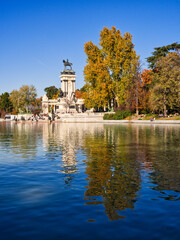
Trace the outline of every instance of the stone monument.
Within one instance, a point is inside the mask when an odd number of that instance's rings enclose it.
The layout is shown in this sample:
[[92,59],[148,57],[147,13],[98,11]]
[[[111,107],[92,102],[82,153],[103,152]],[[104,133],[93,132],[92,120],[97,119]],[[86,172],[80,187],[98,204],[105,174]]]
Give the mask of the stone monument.
[[48,99],[46,95],[44,95],[42,102],[42,109],[44,114],[52,113],[52,112],[56,114],[57,115],[64,113],[76,113],[81,112],[84,108],[84,103],[83,99],[76,99],[75,96],[75,84],[76,78],[75,71],[72,70],[72,62],[71,64],[67,58],[67,61],[63,60],[64,68],[64,69],[61,73],[60,77],[61,81],[61,93],[58,97],[57,99]]

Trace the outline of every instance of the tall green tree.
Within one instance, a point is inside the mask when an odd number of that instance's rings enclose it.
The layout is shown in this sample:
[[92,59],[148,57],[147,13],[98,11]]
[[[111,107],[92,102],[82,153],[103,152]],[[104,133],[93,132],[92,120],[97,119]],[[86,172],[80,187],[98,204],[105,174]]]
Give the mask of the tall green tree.
[[168,108],[169,109],[175,109],[180,106],[180,55],[177,53],[170,53],[166,56],[161,58],[156,64],[156,71],[153,72],[153,86],[151,91],[150,102],[151,100],[152,109],[156,111],[161,110],[166,116]]
[[0,95],[0,109],[6,112],[11,112],[13,108],[13,105],[10,99],[10,96],[8,92],[6,92]]
[[172,44],[160,47],[154,48],[156,50],[151,54],[153,55],[147,58],[147,62],[149,63],[149,67],[152,69],[154,69],[156,66],[156,64],[161,57],[164,57],[168,55],[168,53],[173,52],[178,52],[176,51],[180,50],[180,43],[179,45],[177,42],[173,43]]

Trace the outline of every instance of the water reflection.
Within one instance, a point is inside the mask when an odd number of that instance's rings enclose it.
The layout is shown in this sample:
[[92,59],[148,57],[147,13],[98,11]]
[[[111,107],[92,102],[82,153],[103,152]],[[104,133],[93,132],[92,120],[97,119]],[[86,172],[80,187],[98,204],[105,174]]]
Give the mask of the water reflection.
[[82,145],[82,141],[86,132],[88,129],[88,125],[86,125],[86,124],[82,126],[79,124],[65,124],[61,123],[63,124],[44,124],[43,127],[43,142],[44,148],[46,152],[46,156],[51,160],[59,158],[59,167],[58,171],[61,173],[65,174],[65,183],[69,185],[70,185],[72,181],[74,178],[74,174],[78,172],[77,162],[77,154],[79,150],[83,147]]
[[150,178],[150,182],[153,183],[152,189],[161,192],[160,197],[169,200],[179,200],[180,195],[178,194],[180,191],[180,132],[178,127],[173,127],[169,126],[165,128],[157,128],[154,132],[154,136],[151,140],[152,145],[153,143],[153,148],[149,149],[152,151],[147,155],[151,155],[151,160],[153,167],[153,171],[151,171],[149,176]]
[[0,126],[0,147],[7,152],[12,152],[12,154],[18,155],[18,157],[25,159],[31,158],[35,156],[37,152],[37,146],[39,135],[41,132],[41,127],[36,124],[19,124],[9,123],[5,124],[1,123]]
[[134,126],[138,132],[139,139],[138,142],[138,146],[140,149],[140,154],[137,156],[144,156],[141,160],[142,164],[142,169],[147,173],[146,177],[149,179],[148,183],[151,184],[151,188],[159,192],[159,198],[163,198],[167,200],[179,200],[180,184],[180,127],[175,125],[166,125],[164,126],[156,125],[154,126]]
[[53,160],[59,159],[59,163],[58,170],[61,173],[65,174],[65,179],[64,179],[66,184],[70,185],[74,177],[74,173],[78,171],[77,164],[76,155],[77,147],[78,149],[77,140],[78,136],[76,131],[71,131],[74,129],[72,128],[67,128],[62,125],[48,124],[44,124],[43,127],[43,142],[46,153],[46,157],[50,158],[51,160],[55,159]]
[[[106,212],[110,220],[116,220],[123,217],[118,212],[126,209],[127,208],[133,209],[135,203],[137,199],[137,193],[140,188],[140,170],[139,163],[137,160],[137,152],[132,149],[129,151],[131,144],[129,145],[131,139],[130,128],[125,126],[111,126],[105,125],[102,131],[94,135],[88,135],[85,139],[84,145],[87,156],[87,162],[86,173],[88,176],[88,183],[87,190],[85,193],[87,204],[98,204],[103,203]],[[102,201],[98,201],[91,197],[95,197],[100,196],[102,197]]]
[[152,189],[160,191],[162,193],[159,197],[167,199],[176,198],[170,193],[166,194],[163,190],[168,190],[179,191],[180,176],[178,167],[180,154],[179,149],[179,128],[175,126],[141,126],[137,125],[129,126],[125,125],[117,126],[119,125],[85,124],[63,124],[61,125],[50,125],[43,127],[43,138],[49,154],[53,151],[55,155],[59,151],[62,156],[61,172],[67,174],[66,183],[73,180],[73,175],[78,169],[77,151],[80,150],[86,155],[86,168],[85,172],[88,177],[85,195],[85,200],[87,205],[94,205],[103,204],[106,212],[110,220],[115,220],[122,217],[120,212],[128,208],[134,210],[134,204],[138,199],[139,191],[141,188],[141,178],[146,172],[146,176],[153,185]]
[[[136,204],[141,196],[142,186],[146,182],[146,188],[156,193],[156,199],[171,200],[180,200],[180,149],[179,145],[180,135],[180,127],[172,125],[147,125],[143,126],[139,125],[119,125],[97,124],[63,124],[0,124],[0,148],[4,151],[8,151],[22,159],[32,159],[36,157],[36,161],[40,160],[37,155],[41,153],[43,156],[43,161],[46,161],[46,166],[56,173],[60,172],[60,178],[64,175],[65,186],[67,185],[71,188],[74,179],[76,178],[79,183],[79,187],[83,185],[82,201],[85,201],[86,206],[92,205],[103,206],[107,215],[110,220],[116,220],[125,216],[124,210],[129,209],[136,209]],[[52,163],[56,166],[52,169]],[[147,197],[151,198],[150,193]]]

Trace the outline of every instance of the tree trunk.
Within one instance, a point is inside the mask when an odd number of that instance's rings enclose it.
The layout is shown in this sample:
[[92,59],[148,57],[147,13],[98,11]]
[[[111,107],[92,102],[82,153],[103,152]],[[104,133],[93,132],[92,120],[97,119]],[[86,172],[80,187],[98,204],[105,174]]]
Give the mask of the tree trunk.
[[166,105],[164,103],[164,116],[166,116]]
[[109,103],[109,111],[111,108],[111,102],[112,100],[110,98]]
[[136,92],[136,113],[137,117],[139,114],[139,110],[138,107],[139,109],[138,99],[139,101],[138,96],[138,89]]
[[139,109],[138,111],[139,106],[138,102],[139,104],[139,99],[138,86],[138,76],[137,74],[136,81],[136,114],[138,117],[139,113]]
[[164,116],[166,116],[166,102],[165,93],[164,96]]

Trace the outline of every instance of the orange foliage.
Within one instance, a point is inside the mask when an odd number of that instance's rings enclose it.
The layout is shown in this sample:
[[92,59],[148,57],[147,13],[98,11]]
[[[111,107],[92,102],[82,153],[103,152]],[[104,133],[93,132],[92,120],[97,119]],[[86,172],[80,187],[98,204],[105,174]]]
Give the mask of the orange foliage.
[[41,106],[42,101],[42,97],[38,98],[36,98],[32,103],[33,106]]
[[140,105],[141,109],[147,110],[146,111],[150,109],[149,100],[150,94],[150,90],[149,88],[152,81],[152,76],[151,74],[152,70],[144,69],[141,74],[142,84],[141,82],[140,91],[139,97]]
[[81,92],[81,91],[77,89],[75,92],[75,97],[78,99],[82,99],[83,97],[82,96],[83,92]]
[[142,82],[142,87],[146,86],[152,82],[151,75],[149,74],[153,71],[150,69],[151,70],[145,69],[144,69],[141,74]]

